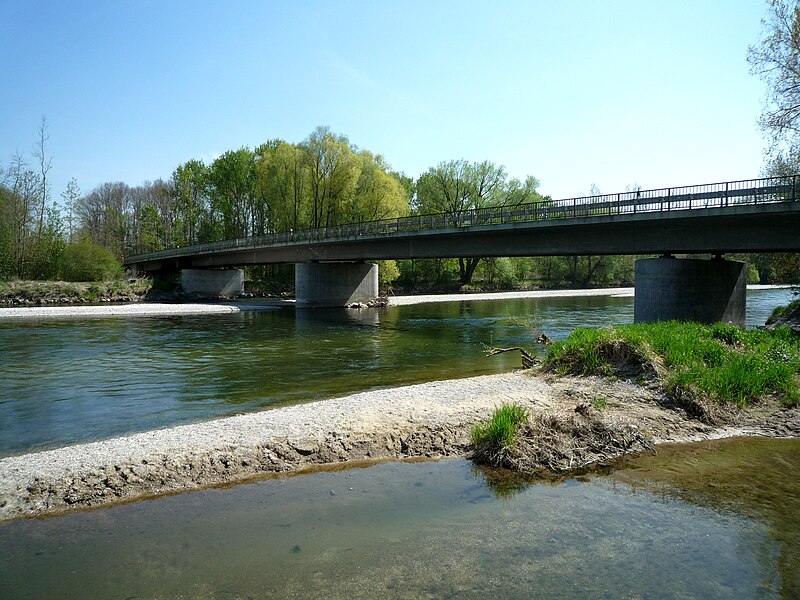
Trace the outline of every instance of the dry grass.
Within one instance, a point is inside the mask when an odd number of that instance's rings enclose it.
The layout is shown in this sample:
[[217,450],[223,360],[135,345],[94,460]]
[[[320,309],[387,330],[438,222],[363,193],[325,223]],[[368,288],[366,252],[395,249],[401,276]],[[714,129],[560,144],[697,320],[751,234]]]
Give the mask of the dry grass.
[[475,446],[473,458],[476,462],[497,468],[504,468],[524,473],[533,474],[545,471],[560,473],[584,468],[589,465],[606,463],[626,454],[645,451],[653,448],[650,438],[632,424],[618,417],[613,417],[595,409],[590,404],[580,403],[573,409],[537,414],[521,423],[516,432],[514,445],[485,443]]

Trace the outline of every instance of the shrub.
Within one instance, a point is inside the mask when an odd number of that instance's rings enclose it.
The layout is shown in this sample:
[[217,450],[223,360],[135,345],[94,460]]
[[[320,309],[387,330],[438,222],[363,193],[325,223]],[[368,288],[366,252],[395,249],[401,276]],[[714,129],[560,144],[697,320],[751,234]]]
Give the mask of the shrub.
[[123,274],[122,265],[111,252],[88,239],[84,239],[67,246],[62,257],[61,276],[66,281],[99,281],[118,278]]

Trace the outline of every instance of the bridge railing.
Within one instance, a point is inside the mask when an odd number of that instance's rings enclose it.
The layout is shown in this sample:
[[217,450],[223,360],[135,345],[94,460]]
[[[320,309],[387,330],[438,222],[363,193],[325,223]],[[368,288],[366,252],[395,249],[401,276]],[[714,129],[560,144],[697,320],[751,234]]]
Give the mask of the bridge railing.
[[170,258],[276,245],[298,244],[433,230],[606,216],[631,215],[642,213],[679,211],[765,204],[800,200],[800,175],[715,183],[680,187],[628,191],[619,193],[472,209],[453,214],[448,213],[428,214],[285,232],[201,244],[127,257],[125,262],[129,264]]

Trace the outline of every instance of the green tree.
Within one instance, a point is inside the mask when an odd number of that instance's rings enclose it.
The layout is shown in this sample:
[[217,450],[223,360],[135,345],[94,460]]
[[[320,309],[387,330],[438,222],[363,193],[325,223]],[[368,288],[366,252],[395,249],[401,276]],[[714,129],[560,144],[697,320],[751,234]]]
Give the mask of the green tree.
[[209,186],[210,208],[215,217],[221,224],[221,234],[224,239],[231,239],[264,234],[266,229],[266,214],[256,202],[255,154],[244,146],[238,150],[225,152],[213,162],[209,169],[207,178]]
[[[509,179],[504,168],[488,161],[477,163],[470,163],[464,160],[455,160],[447,162],[443,162],[422,174],[416,184],[416,197],[415,208],[420,214],[429,213],[444,213],[450,216],[454,227],[463,224],[462,217],[467,211],[494,206],[510,206],[543,199],[536,190],[539,181],[529,176],[523,183],[516,179]],[[459,280],[464,286],[470,283],[481,258],[477,257],[458,258],[459,270]]]
[[208,240],[203,237],[203,222],[208,213],[208,169],[202,161],[191,160],[175,168],[172,177],[172,185],[176,202],[177,219],[175,237],[175,242],[179,245],[189,245]]
[[308,174],[305,167],[305,154],[300,147],[281,141],[262,145],[258,151],[259,157],[256,167],[259,195],[269,207],[270,220],[269,225],[270,232],[296,230],[306,226],[309,220],[309,213],[307,193],[308,185]]
[[308,174],[310,205],[310,219],[308,226],[313,228],[334,226],[346,222],[348,212],[352,212],[352,202],[363,164],[353,152],[346,137],[333,134],[327,127],[318,127],[300,146],[304,151]]

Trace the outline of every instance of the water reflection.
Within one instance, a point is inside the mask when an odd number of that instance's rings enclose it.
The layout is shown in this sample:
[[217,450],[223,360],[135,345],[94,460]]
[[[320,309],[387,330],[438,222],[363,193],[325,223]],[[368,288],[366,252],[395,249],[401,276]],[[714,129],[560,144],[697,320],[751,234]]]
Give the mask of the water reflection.
[[722,515],[737,515],[763,523],[768,529],[769,539],[749,540],[749,547],[741,550],[755,553],[763,569],[762,587],[780,590],[782,598],[800,598],[800,480],[795,476],[800,470],[800,439],[777,440],[746,438],[737,438],[690,445],[662,447],[656,456],[643,457],[628,464],[628,468],[615,473],[614,479],[625,483],[635,490],[643,489],[652,493],[709,508]]

